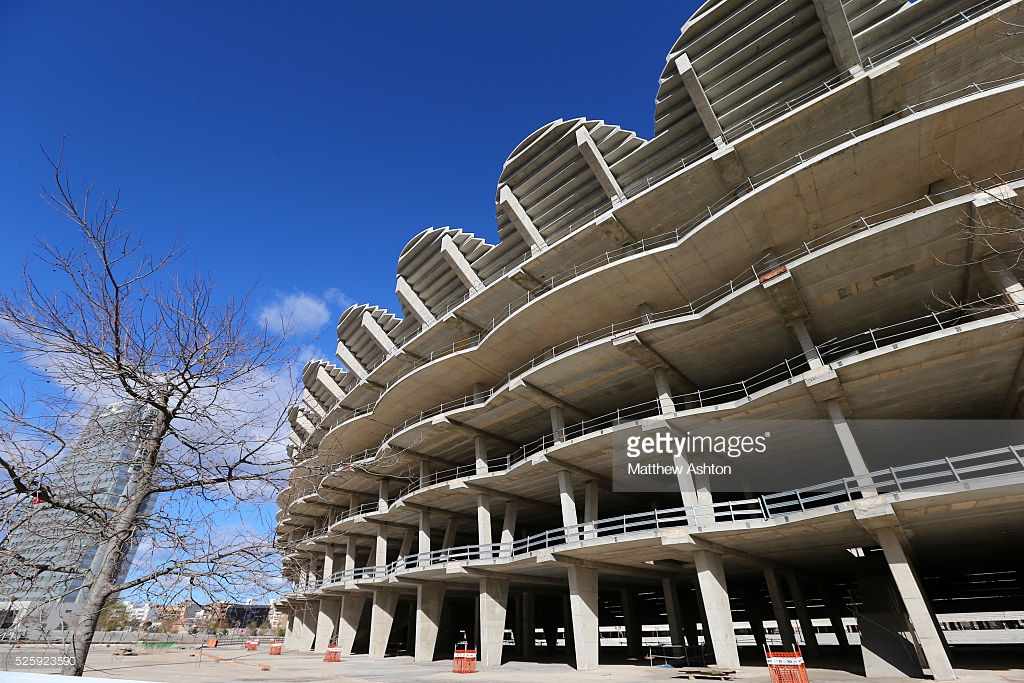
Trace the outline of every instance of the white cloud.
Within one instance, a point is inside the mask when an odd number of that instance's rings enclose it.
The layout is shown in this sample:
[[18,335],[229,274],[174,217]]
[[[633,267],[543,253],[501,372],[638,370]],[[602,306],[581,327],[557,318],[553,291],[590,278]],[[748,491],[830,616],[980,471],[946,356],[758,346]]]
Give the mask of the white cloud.
[[[330,313],[326,299],[304,292],[297,292],[292,294],[278,295],[277,301],[262,308],[259,315],[259,321],[277,332],[286,329],[293,333],[315,330],[326,324],[330,318]],[[337,290],[327,290],[331,293]]]

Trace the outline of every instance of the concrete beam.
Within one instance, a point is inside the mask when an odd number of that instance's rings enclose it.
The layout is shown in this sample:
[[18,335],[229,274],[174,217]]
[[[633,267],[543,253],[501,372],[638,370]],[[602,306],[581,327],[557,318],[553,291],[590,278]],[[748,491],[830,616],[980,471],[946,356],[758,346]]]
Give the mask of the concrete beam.
[[462,282],[469,290],[478,290],[483,288],[483,283],[472,266],[456,245],[449,235],[445,235],[442,239],[441,246],[441,250],[442,256]]
[[814,8],[819,20],[835,65],[839,71],[846,71],[859,66],[861,61],[858,49],[842,4],[842,0],[813,0]]
[[432,325],[436,322],[436,318],[431,312],[427,306],[403,277],[399,275],[397,278],[396,289],[396,295],[402,304],[412,311],[423,325]]
[[336,355],[341,362],[348,370],[354,374],[361,380],[365,380],[368,375],[368,371],[348,348],[343,341],[339,341],[336,350]]
[[512,190],[506,185],[502,185],[499,191],[499,206],[515,228],[529,248],[543,249],[547,244],[519,202]]
[[321,366],[317,368],[316,380],[330,392],[336,399],[340,399],[344,394],[341,388],[325,369]]
[[807,319],[810,315],[796,285],[791,273],[782,266],[780,271],[770,271],[776,273],[762,283],[762,287],[783,319],[788,323],[796,319]]
[[630,333],[613,338],[613,347],[628,356],[644,369],[653,373],[655,368],[662,368],[668,374],[668,379],[676,384],[678,389],[685,393],[696,392],[698,387],[658,352],[648,345],[635,333]]
[[455,466],[459,464],[454,461],[412,450],[392,447],[387,447],[387,449],[395,452],[404,456],[408,456],[424,462],[441,465],[450,466]]
[[383,329],[379,323],[369,311],[364,311],[360,321],[362,326],[386,355],[394,355],[400,352],[398,348]]
[[1012,270],[1012,265],[1002,255],[995,255],[985,259],[982,265],[984,270],[992,285],[998,290],[1002,292],[1008,304],[1015,310],[1019,311],[1024,310],[1024,288]]
[[515,494],[501,491],[494,488],[480,485],[475,483],[456,480],[450,483],[450,488],[454,489],[461,488],[465,488],[476,492],[490,495],[505,500],[513,500],[522,504],[542,507],[553,510],[558,509],[557,505]]
[[582,155],[610,200],[617,202],[624,199],[624,194],[600,151],[594,142],[587,128],[582,127],[576,129],[576,137],[577,145]]
[[531,457],[534,463],[546,462],[561,469],[578,474],[587,479],[599,482],[607,488],[611,488],[612,478],[548,455],[536,455]]
[[480,429],[439,415],[431,420],[431,426],[444,426],[446,425],[471,437],[479,437],[496,441],[513,448],[519,448],[522,444],[497,434]]
[[605,218],[601,218],[595,226],[617,247],[621,247],[636,242],[636,238],[617,217],[610,213]]
[[675,60],[675,66],[682,79],[685,88],[709,137],[719,145],[722,145],[723,130],[718,119],[687,55],[684,53]]
[[529,401],[542,408],[549,410],[553,407],[560,407],[571,419],[578,420],[590,419],[592,415],[537,387],[521,379],[512,382],[509,386],[509,391],[514,394]]

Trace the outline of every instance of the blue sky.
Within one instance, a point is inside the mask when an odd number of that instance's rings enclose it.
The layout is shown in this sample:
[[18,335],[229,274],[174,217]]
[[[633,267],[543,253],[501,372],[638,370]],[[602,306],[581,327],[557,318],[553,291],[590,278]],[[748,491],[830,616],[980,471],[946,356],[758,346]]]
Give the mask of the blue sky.
[[211,274],[225,293],[242,293],[254,285],[257,307],[300,306],[324,334],[319,345],[327,354],[333,347],[333,326],[348,303],[368,302],[399,310],[393,291],[396,260],[405,242],[426,226],[453,225],[495,240],[494,193],[502,162],[519,141],[553,118],[582,116],[603,119],[650,137],[658,78],[667,53],[695,4],[650,0],[632,5],[604,2],[303,3],[85,2],[0,2],[0,138],[0,287],[14,286],[34,236],[66,243],[73,230],[38,197],[48,176],[40,145],[52,150],[65,135],[67,165],[78,178],[100,176],[105,189],[122,188],[125,221],[158,246],[178,233],[189,246],[189,259]]

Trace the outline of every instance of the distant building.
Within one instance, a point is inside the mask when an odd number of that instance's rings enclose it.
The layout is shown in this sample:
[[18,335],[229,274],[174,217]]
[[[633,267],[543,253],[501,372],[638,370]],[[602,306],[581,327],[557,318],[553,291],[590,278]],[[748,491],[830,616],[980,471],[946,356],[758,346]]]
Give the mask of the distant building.
[[[43,635],[75,620],[75,607],[85,601],[86,591],[81,590],[82,578],[73,570],[101,564],[108,546],[98,539],[96,523],[85,516],[51,506],[32,496],[24,502],[6,537],[0,543],[0,567],[5,572],[0,584],[0,601],[20,605],[10,626],[32,635]],[[95,411],[84,428],[74,448],[62,458],[53,472],[44,474],[38,483],[67,501],[80,504],[90,502],[98,506],[115,505],[130,489],[133,472],[154,414],[145,406],[126,403],[118,403]],[[33,565],[61,565],[69,571],[46,571],[35,573],[25,568]],[[135,550],[133,546],[120,569],[119,580],[126,576]]]

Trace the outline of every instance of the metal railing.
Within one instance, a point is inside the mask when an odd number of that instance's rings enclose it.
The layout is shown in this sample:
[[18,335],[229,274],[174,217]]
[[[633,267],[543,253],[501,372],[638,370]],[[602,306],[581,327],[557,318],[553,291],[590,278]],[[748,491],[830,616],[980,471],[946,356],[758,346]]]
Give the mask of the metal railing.
[[[682,306],[624,320],[575,337],[545,350],[530,360],[508,373],[505,383],[445,403],[423,411],[393,428],[384,441],[412,425],[445,412],[481,403],[502,390],[515,379],[540,364],[593,342],[636,330],[646,325],[672,319],[698,315],[742,292],[747,285],[758,281],[764,275],[784,264],[824,249],[844,239],[873,229],[891,221],[897,221],[913,213],[933,207],[937,204],[928,194],[917,199],[883,211],[861,217],[782,254],[765,256],[728,282]],[[992,176],[976,183],[962,185],[944,192],[945,199],[940,203],[946,204],[971,195],[980,187],[985,188],[1015,182],[1024,178],[1024,169],[1017,169],[1007,173]],[[338,429],[354,417],[372,412],[376,402],[354,410],[352,415],[330,429],[328,434]],[[659,248],[674,241],[668,240],[655,246],[647,242],[647,249]],[[643,240],[635,253],[641,253],[645,245]],[[461,341],[483,338],[480,334]]]
[[[482,331],[436,349],[405,364],[382,385],[383,393],[420,367],[441,358],[476,347],[499,325],[533,301],[562,286],[590,272],[635,255],[677,245],[736,201],[745,193],[750,192],[823,153],[834,149],[844,141],[854,139],[877,131],[879,123],[886,124],[901,119],[906,114],[916,114],[915,110],[970,97],[1020,80],[1020,75],[981,83],[974,83],[946,94],[907,106],[878,120],[844,133],[796,154],[749,178],[673,230],[614,249],[563,270],[545,279],[542,283],[511,302],[488,322]],[[365,370],[370,374],[390,359],[404,354],[400,347],[396,353],[384,355]],[[870,215],[829,233],[854,227],[859,222],[867,230]],[[725,285],[735,288],[737,281],[731,281],[714,292],[726,297]],[[373,405],[351,410],[364,414],[372,409]],[[332,412],[341,405],[342,397],[327,412]],[[740,276],[740,282],[749,282],[744,274]],[[804,244],[808,252],[813,241]]]
[[[560,434],[547,434],[531,441],[508,453],[488,460],[480,466],[475,462],[433,472],[427,476],[415,479],[387,501],[389,508],[401,499],[421,489],[437,484],[477,475],[507,472],[516,465],[563,442],[589,435],[632,421],[665,415],[661,400],[652,399],[565,426]],[[891,325],[874,328],[837,340],[831,340],[814,346],[814,355],[826,364],[956,326],[972,319],[981,319],[998,315],[1009,309],[1001,293],[961,307],[936,311]],[[800,353],[740,381],[677,395],[671,397],[676,417],[687,412],[744,400],[750,400],[758,393],[786,386],[799,379],[812,367],[807,355]],[[383,511],[376,502],[363,505],[371,512]],[[344,515],[336,521],[352,518],[365,512]]]
[[313,579],[292,584],[295,592],[312,592],[322,587],[364,579],[382,580],[399,572],[434,567],[452,562],[519,558],[535,552],[598,539],[620,541],[622,536],[640,534],[657,534],[666,529],[767,519],[850,502],[871,496],[900,493],[943,485],[955,485],[981,478],[1024,474],[1024,443],[963,455],[943,458],[916,464],[882,469],[813,486],[741,500],[681,507],[618,516],[551,529],[512,542],[459,546],[403,556],[385,565],[360,567],[335,572],[327,580]]

